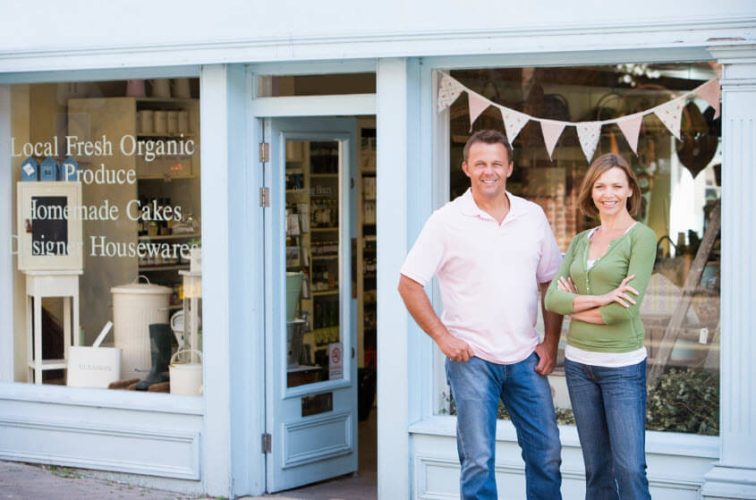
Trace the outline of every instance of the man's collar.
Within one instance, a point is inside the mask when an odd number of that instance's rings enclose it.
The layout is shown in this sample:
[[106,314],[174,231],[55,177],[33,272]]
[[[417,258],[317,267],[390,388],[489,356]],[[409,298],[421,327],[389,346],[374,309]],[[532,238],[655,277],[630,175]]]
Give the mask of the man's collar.
[[[460,209],[463,214],[467,216],[477,216],[486,219],[493,219],[493,217],[478,206],[472,194],[471,188],[468,188],[466,192],[460,197]],[[508,192],[505,192],[510,205],[509,210],[506,220],[510,219],[516,216],[519,211],[519,201],[517,197]]]

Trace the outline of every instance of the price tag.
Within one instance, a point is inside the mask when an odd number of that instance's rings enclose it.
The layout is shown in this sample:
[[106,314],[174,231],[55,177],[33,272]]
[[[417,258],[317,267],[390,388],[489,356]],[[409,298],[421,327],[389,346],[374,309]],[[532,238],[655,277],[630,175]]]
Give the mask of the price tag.
[[701,328],[699,334],[699,343],[702,344],[707,344],[709,332],[709,328]]

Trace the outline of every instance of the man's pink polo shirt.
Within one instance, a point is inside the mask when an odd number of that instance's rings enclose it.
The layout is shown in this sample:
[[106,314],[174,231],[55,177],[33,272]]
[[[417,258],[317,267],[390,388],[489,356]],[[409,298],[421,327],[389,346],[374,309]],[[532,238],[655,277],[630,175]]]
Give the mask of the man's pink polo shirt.
[[444,307],[441,319],[451,334],[468,342],[476,356],[494,363],[509,364],[521,361],[530,355],[540,340],[535,328],[539,306],[538,283],[548,283],[557,273],[561,260],[561,254],[543,210],[536,204],[508,193],[511,209],[501,224],[478,207],[469,189],[464,194],[434,212],[428,220],[402,266],[401,274],[425,286],[435,274],[438,280]]

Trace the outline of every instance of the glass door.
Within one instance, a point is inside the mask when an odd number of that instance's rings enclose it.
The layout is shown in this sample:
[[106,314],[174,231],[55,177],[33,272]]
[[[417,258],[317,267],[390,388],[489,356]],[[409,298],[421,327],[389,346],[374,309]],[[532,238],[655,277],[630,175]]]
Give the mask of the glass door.
[[270,192],[270,208],[266,214],[266,295],[269,299],[266,308],[267,433],[270,441],[267,471],[268,491],[280,491],[355,471],[357,467],[355,333],[352,324],[351,255],[353,190],[351,180],[356,154],[356,121],[352,119],[303,118],[266,121],[265,133],[270,145],[270,164],[266,173],[266,182]]

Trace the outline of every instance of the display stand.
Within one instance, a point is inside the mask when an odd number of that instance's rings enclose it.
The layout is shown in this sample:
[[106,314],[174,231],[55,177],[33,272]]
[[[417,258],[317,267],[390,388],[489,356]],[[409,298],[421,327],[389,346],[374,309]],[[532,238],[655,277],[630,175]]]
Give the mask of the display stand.
[[188,325],[190,348],[190,363],[196,363],[201,362],[196,351],[200,350],[198,343],[199,319],[199,302],[202,296],[202,290],[201,271],[182,271],[179,272],[183,279],[183,293],[184,331],[186,335]]
[[[70,345],[79,345],[79,277],[83,271],[26,271],[26,306],[27,328],[27,364],[30,378],[37,384],[42,384],[42,375],[44,371],[51,370],[67,369],[69,350]],[[43,360],[42,353],[42,298],[63,297],[64,350],[63,359]]]

